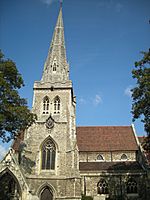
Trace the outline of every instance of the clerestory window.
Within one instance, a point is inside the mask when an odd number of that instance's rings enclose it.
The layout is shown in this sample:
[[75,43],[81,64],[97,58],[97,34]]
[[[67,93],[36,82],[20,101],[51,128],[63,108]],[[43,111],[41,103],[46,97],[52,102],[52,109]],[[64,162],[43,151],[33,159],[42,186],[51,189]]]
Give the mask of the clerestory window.
[[49,107],[50,103],[49,102],[49,98],[46,96],[43,100],[43,114],[49,114]]
[[128,159],[126,154],[122,154],[121,156],[121,160],[125,160],[124,161]]
[[48,170],[54,170],[55,168],[55,164],[56,148],[54,142],[49,138],[50,139],[46,140],[42,146],[42,169],[45,170],[43,169]]
[[57,96],[54,100],[54,114],[60,114],[60,98]]
[[127,192],[128,194],[132,194],[137,193],[137,182],[132,178],[130,178],[127,182],[126,189],[127,187]]
[[104,159],[102,155],[100,153],[97,157],[97,161],[104,161]]
[[106,179],[102,179],[98,182],[97,187],[97,193],[100,194],[108,194],[108,185],[106,181],[104,180]]

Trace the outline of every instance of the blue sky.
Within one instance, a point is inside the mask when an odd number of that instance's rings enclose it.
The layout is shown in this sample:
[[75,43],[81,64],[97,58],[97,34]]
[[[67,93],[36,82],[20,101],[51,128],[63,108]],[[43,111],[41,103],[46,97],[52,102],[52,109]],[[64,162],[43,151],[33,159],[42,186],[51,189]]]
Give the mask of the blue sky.
[[[132,79],[131,72],[134,66],[134,62],[141,58],[140,51],[147,50],[150,46],[150,24],[148,23],[150,18],[150,0],[64,0],[63,5],[63,15],[65,30],[65,36],[68,62],[70,63],[70,77],[73,82],[75,95],[77,96],[77,125],[129,125],[132,123],[131,106],[132,102],[130,88],[134,87],[136,81]],[[23,77],[25,83],[25,87],[21,89],[20,93],[23,97],[27,98],[30,109],[32,105],[33,84],[35,80],[40,80],[41,78],[43,67],[51,40],[59,9],[59,0],[0,0],[0,47],[7,58],[11,58],[16,64]],[[134,124],[138,135],[144,135],[143,124],[139,120]],[[6,144],[2,146],[6,148]]]

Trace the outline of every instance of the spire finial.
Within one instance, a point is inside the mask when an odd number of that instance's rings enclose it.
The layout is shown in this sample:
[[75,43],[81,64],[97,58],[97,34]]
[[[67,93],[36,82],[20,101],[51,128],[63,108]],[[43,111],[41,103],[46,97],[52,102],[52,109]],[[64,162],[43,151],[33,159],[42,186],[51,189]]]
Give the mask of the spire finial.
[[62,8],[63,0],[60,0],[60,8]]

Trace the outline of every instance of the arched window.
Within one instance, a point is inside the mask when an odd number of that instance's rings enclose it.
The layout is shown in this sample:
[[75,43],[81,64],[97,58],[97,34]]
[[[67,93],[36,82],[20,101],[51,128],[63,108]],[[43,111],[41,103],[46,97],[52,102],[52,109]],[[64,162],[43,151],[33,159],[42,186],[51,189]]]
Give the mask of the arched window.
[[102,179],[98,182],[97,187],[97,193],[100,194],[108,194],[108,186],[107,182],[103,179]]
[[59,114],[60,112],[60,98],[57,96],[54,100],[54,114]]
[[127,160],[128,159],[126,154],[122,154],[121,156],[121,160]]
[[127,182],[126,188],[127,186],[127,192],[128,194],[137,193],[137,185],[136,181],[132,178],[130,178]]
[[5,200],[14,199],[19,200],[21,198],[21,194],[19,185],[17,181],[9,172],[5,172],[0,178],[0,199],[4,199],[2,200],[7,199]]
[[47,185],[42,191],[40,196],[40,200],[53,200],[53,195],[49,187]]
[[45,170],[54,170],[55,168],[55,162],[56,148],[54,142],[49,138],[50,139],[46,140],[42,146],[42,169]]
[[99,161],[103,161],[104,159],[102,155],[100,153],[97,157],[98,162]]
[[43,100],[43,114],[49,114],[49,98],[46,96]]

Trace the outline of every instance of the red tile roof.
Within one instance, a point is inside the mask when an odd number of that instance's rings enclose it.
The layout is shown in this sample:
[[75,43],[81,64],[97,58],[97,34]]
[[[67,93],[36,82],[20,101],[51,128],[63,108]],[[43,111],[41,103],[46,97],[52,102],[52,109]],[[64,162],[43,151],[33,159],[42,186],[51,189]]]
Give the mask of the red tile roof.
[[77,142],[79,150],[80,151],[89,151],[93,152],[98,151],[133,151],[138,150],[138,146],[135,138],[133,130],[131,126],[100,126],[96,127],[77,127]]
[[79,165],[79,170],[82,171],[93,171],[108,170],[106,171],[111,170],[133,170],[131,171],[136,170],[142,170],[142,169],[141,165],[137,162],[80,162]]

